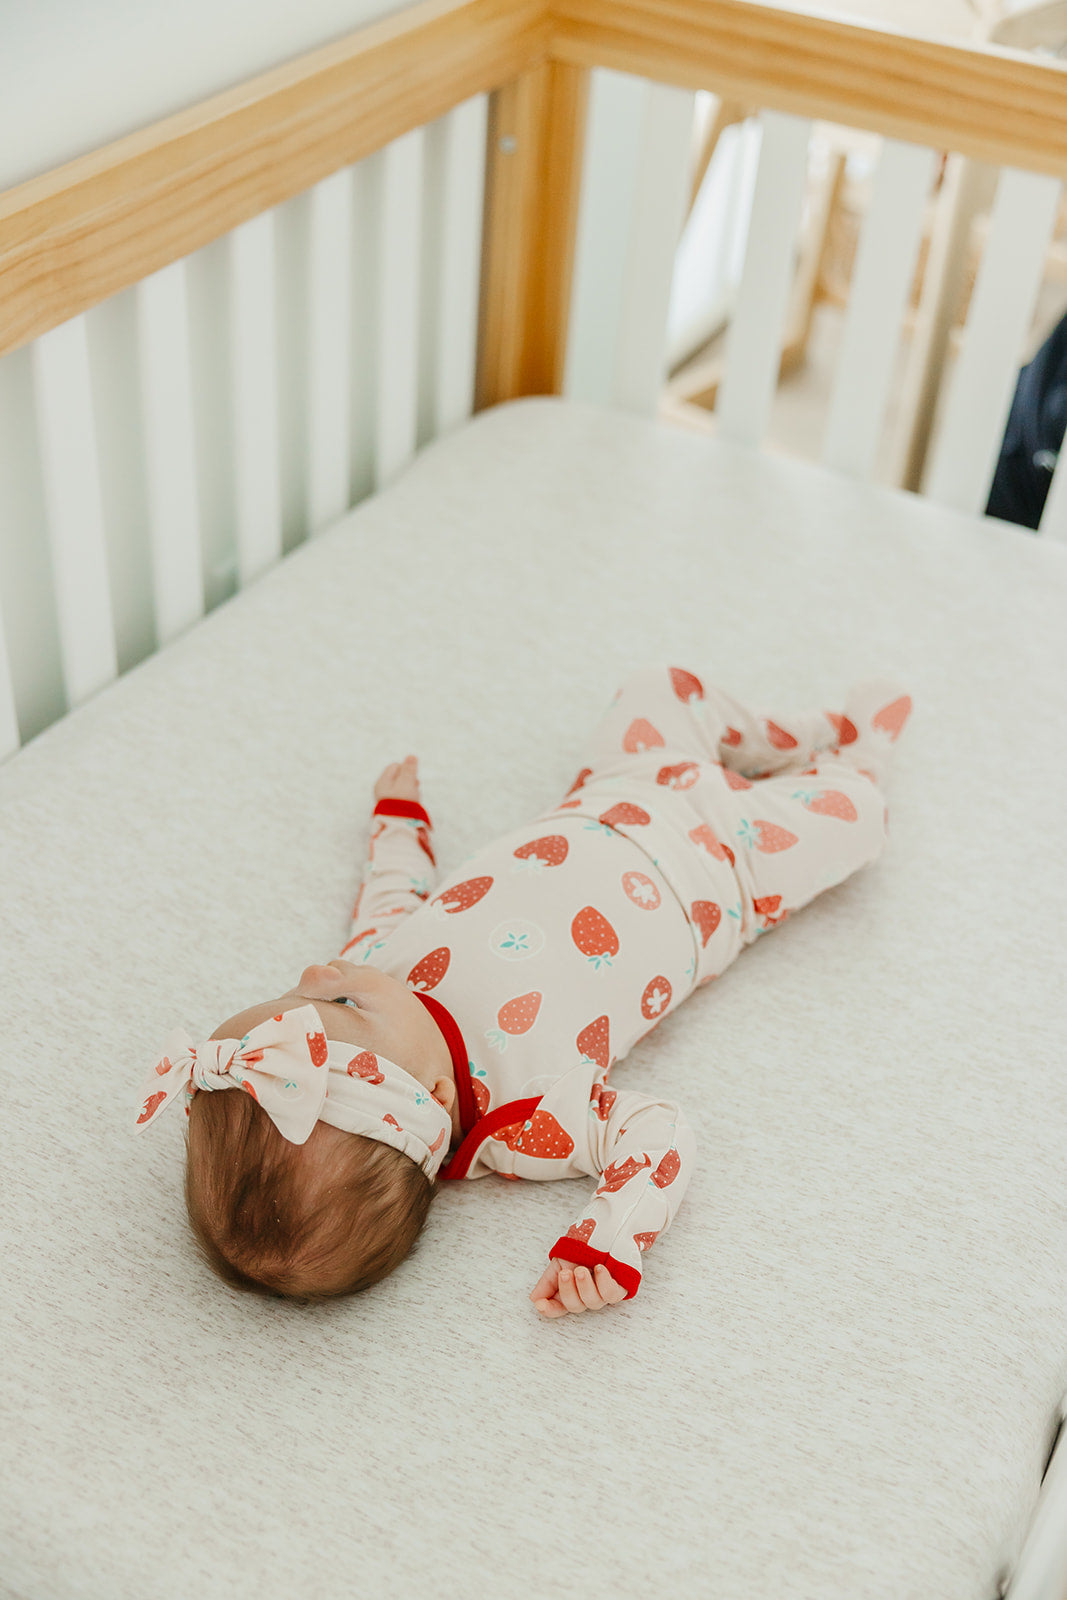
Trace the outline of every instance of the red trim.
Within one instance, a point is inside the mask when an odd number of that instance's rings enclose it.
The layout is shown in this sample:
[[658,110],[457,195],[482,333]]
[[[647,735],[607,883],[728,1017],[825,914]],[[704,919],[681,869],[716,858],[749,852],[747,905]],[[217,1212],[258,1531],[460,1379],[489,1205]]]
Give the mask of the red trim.
[[469,1133],[479,1119],[470,1078],[470,1065],[468,1051],[462,1034],[455,1020],[439,1000],[422,991],[412,990],[433,1017],[449,1048],[459,1100],[461,1123],[465,1135]]
[[635,1297],[641,1281],[641,1274],[633,1268],[612,1258],[608,1253],[595,1250],[583,1241],[561,1237],[549,1251],[550,1258],[562,1259],[591,1269],[599,1264],[604,1264],[616,1282],[627,1290],[626,1299]]
[[459,1179],[465,1177],[481,1144],[501,1128],[529,1119],[540,1103],[542,1096],[537,1096],[507,1103],[490,1111],[469,1131],[449,1162],[447,1168],[442,1167],[437,1174],[439,1178]]
[[371,815],[397,816],[411,818],[424,822],[428,826],[433,826],[429,815],[420,803],[398,798],[385,798],[378,801]]

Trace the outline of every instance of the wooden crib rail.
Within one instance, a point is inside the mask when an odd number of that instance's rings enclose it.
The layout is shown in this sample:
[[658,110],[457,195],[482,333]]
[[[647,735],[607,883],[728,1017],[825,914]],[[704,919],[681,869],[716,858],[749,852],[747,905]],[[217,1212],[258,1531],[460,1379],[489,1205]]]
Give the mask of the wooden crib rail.
[[[549,61],[584,69],[602,65],[682,87],[711,89],[771,109],[840,121],[897,138],[1061,177],[1067,176],[1067,66],[1006,49],[917,40],[882,28],[794,13],[739,0],[425,0],[414,6],[7,192],[0,200],[0,354],[24,343],[477,94],[512,84]],[[488,235],[498,247],[486,270],[506,283],[523,272],[499,250],[522,248],[527,233],[512,226]],[[567,181],[565,151],[547,157],[541,135],[530,168],[539,183]],[[525,370],[510,350],[490,351],[489,367],[505,375]],[[560,301],[542,281],[524,286],[538,305]],[[534,109],[546,115],[554,97],[541,94]],[[487,388],[482,403],[508,396]],[[570,270],[564,249],[555,270]],[[499,326],[497,337],[519,336]]]

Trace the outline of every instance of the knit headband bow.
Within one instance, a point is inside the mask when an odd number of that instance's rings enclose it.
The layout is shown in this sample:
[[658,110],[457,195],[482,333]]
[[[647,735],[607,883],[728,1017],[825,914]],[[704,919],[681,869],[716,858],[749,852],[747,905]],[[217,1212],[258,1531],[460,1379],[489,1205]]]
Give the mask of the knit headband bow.
[[318,1011],[310,1004],[267,1019],[240,1039],[214,1039],[197,1045],[182,1029],[174,1032],[144,1085],[144,1104],[136,1124],[143,1128],[153,1121],[184,1090],[186,1108],[196,1092],[239,1088],[252,1095],[287,1141],[300,1145],[307,1141],[317,1121],[390,1144],[412,1158],[431,1179],[447,1154],[452,1121],[448,1112],[407,1070],[372,1052],[326,1038]]

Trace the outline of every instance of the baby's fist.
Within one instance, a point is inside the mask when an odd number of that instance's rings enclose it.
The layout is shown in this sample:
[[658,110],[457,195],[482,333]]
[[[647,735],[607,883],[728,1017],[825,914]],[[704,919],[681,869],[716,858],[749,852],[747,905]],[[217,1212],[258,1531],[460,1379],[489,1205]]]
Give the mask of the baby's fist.
[[586,1268],[553,1258],[529,1297],[541,1315],[550,1318],[604,1308],[626,1299],[626,1290],[617,1283],[603,1264],[598,1264],[592,1273]]
[[386,799],[400,799],[420,802],[421,798],[419,781],[417,773],[417,757],[409,754],[403,762],[394,763],[386,767],[375,784],[373,793],[376,801]]

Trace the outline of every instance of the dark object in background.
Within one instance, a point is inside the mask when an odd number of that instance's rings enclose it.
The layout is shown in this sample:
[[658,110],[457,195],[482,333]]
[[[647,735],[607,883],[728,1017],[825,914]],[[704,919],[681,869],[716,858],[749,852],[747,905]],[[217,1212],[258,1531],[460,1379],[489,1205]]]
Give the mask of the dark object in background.
[[1027,366],[1020,373],[985,513],[1037,530],[1067,426],[1067,317],[1066,313]]

